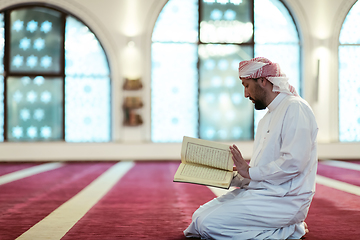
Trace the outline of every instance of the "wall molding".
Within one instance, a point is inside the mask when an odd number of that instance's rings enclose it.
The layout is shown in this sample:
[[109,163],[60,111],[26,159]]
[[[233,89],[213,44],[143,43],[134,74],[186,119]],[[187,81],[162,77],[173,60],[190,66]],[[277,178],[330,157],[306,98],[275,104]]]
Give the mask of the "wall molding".
[[[55,142],[33,143],[13,143],[8,142],[0,144],[0,162],[6,162],[19,161],[23,162],[36,161],[106,161],[133,160],[140,161],[163,160],[180,160],[181,147],[181,143],[114,143],[77,143]],[[360,152],[359,143],[318,143],[318,159],[336,159],[347,160],[360,159]],[[229,142],[224,144],[236,144],[241,151],[244,158],[251,159],[253,148],[253,142]]]

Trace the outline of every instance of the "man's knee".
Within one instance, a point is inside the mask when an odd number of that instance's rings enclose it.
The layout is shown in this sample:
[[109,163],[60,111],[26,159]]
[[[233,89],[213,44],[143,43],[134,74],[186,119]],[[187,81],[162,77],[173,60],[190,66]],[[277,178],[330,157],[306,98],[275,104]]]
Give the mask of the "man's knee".
[[212,239],[213,234],[219,230],[219,222],[216,221],[211,214],[206,215],[208,216],[204,216],[198,217],[196,223],[197,229],[200,234],[203,238]]

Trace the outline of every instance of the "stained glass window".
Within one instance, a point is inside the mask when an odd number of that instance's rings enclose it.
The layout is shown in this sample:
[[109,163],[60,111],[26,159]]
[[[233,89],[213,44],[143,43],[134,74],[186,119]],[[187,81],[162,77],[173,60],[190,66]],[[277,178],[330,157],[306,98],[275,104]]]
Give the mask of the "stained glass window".
[[46,140],[62,140],[62,92],[58,90],[62,88],[63,83],[61,78],[45,78],[41,76],[34,77],[36,78],[24,77],[7,77],[7,108],[8,122],[7,126],[8,138],[9,141],[16,141],[21,139],[23,141]]
[[239,62],[245,59],[251,58],[252,54],[252,48],[248,46],[241,47],[237,45],[227,44],[229,45],[202,44],[199,47],[200,69],[199,67],[200,77],[200,110],[200,137],[204,139],[213,140],[247,140],[252,138],[252,130],[253,124],[252,111],[253,107],[251,103],[244,98],[244,90],[242,85],[237,76],[232,73],[237,72]]
[[65,92],[67,93],[65,96],[65,140],[69,142],[100,142],[109,141],[110,135],[110,130],[109,126],[110,122],[109,115],[110,117],[110,100],[108,96],[110,96],[110,88],[109,84],[103,84],[110,82],[108,77],[100,78],[102,77],[69,77],[67,76],[65,80]]
[[152,36],[152,41],[157,42],[190,42],[194,43],[198,41],[198,6],[197,4],[198,0],[171,0],[166,4],[158,17],[156,24],[155,24]]
[[164,7],[155,25],[152,37],[152,72],[151,76],[152,80],[151,87],[151,139],[155,142],[181,142],[184,135],[194,137],[198,137],[198,75],[197,68],[198,54],[197,46],[198,36],[197,32],[198,24],[198,0],[170,0]]
[[[272,61],[280,64],[282,71],[286,74],[289,79],[289,83],[294,86],[298,93],[301,95],[300,72],[300,42],[295,24],[287,8],[278,0],[254,0],[255,26],[254,34],[255,38],[255,44],[254,48],[255,57],[262,56],[266,57]],[[254,116],[255,120],[254,124],[255,132],[259,121],[268,110],[256,110]]]
[[[65,37],[65,74],[68,76],[80,75],[95,76],[109,76],[110,72],[106,56],[104,51],[95,35],[81,22],[74,18],[70,16],[66,18]],[[109,82],[104,81],[109,85]]]
[[156,142],[178,142],[182,140],[183,134],[195,138],[198,134],[198,109],[197,105],[198,93],[197,52],[197,45],[189,43],[153,43],[152,48],[152,84],[151,88],[152,100],[151,117],[152,139]]
[[60,73],[61,49],[61,38],[62,34],[61,27],[61,13],[54,10],[35,7],[35,8],[15,10],[11,11],[10,23],[11,29],[10,40],[11,44],[10,49],[10,71],[14,72],[43,72],[41,73],[51,72]]
[[[9,19],[4,19],[2,14],[1,24],[7,26],[4,22],[9,21],[9,38],[5,37],[2,26],[0,32],[2,61],[9,58],[8,65],[4,66],[1,61],[1,74],[6,70],[7,76],[0,79],[1,84],[0,93],[5,94],[6,119],[4,119],[4,109],[0,109],[2,123],[2,129],[7,126],[2,136],[4,141],[58,141],[65,140],[69,142],[97,142],[110,141],[111,134],[110,129],[110,71],[105,53],[95,35],[81,22],[75,18],[55,9],[42,6],[34,7],[18,7],[7,10]],[[7,55],[4,55],[4,39],[9,39]]]
[[[251,101],[246,101],[243,95],[243,87],[236,74],[239,62],[253,57],[253,46],[241,44],[244,43],[251,43],[253,36],[253,27],[251,5],[253,1],[245,0],[240,2],[216,1],[201,1],[200,29],[199,32],[200,36],[199,55],[199,70],[200,76],[199,80],[200,84],[199,93],[199,108],[200,126],[199,137],[203,139],[222,141],[237,140],[247,140],[252,139],[253,131],[253,113]],[[213,44],[215,43],[229,43],[227,44]]]
[[66,21],[65,36],[65,127],[65,140],[69,142],[100,142],[109,141],[111,136],[110,129],[110,105],[111,107],[110,98],[111,95],[110,86],[109,68],[105,54],[101,46],[95,36],[84,24],[72,17],[67,17]]
[[360,75],[358,71],[354,71],[354,69],[359,69],[360,65],[360,32],[355,30],[358,29],[358,24],[360,20],[360,3],[356,2],[349,12],[343,23],[339,38],[340,45],[339,48],[339,140],[342,142],[349,142],[360,141]]
[[248,0],[243,0],[241,1],[203,1],[201,10],[200,35],[200,41],[204,43],[238,43],[249,42],[252,40],[253,30],[251,4],[252,1]]
[[4,64],[3,60],[4,56],[4,42],[5,44],[4,37],[4,15],[2,12],[0,15],[0,142],[4,141],[4,75],[3,77],[4,71]]
[[[205,139],[222,141],[243,140],[252,140],[254,132],[254,112],[252,103],[243,97],[243,88],[237,74],[239,62],[261,55],[281,64],[283,69],[291,79],[291,83],[299,90],[300,84],[300,44],[296,28],[291,16],[285,6],[278,0],[169,0],[161,12],[155,25],[152,38],[152,69],[151,120],[152,142],[180,142],[184,135],[199,137]],[[189,51],[183,49],[186,44],[193,44],[193,50]],[[263,113],[255,113],[255,128],[259,119]],[[190,89],[186,93],[178,89]]]
[[5,44],[4,25],[4,14],[2,13],[0,13],[0,74],[3,75],[4,73],[4,48]]

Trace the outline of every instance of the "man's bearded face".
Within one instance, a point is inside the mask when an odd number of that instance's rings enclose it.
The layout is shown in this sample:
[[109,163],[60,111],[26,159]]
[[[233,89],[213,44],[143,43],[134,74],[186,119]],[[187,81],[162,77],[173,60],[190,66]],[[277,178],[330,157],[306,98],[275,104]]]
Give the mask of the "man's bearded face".
[[261,81],[261,79],[242,79],[242,83],[244,87],[244,96],[250,99],[255,105],[255,109],[258,110],[262,110],[266,108],[266,100],[267,92],[260,86],[259,81]]

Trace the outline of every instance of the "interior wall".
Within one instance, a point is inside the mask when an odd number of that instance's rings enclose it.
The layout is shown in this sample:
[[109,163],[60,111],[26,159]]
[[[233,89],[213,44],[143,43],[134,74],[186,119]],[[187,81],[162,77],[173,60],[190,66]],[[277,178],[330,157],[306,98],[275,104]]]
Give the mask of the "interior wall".
[[[113,143],[68,143],[62,142],[40,143],[0,143],[0,160],[5,161],[22,160],[39,160],[43,161],[58,160],[105,160],[138,159],[142,160],[151,159],[180,159],[181,143],[167,144],[155,144],[150,141],[150,118],[151,42],[151,36],[153,27],[160,11],[167,1],[163,0],[39,0],[39,2],[50,4],[66,10],[80,19],[93,31],[101,42],[107,54],[110,63],[112,83],[112,109]],[[360,159],[360,143],[338,143],[338,139],[337,68],[337,58],[338,38],[342,23],[347,13],[356,0],[283,0],[293,16],[298,27],[303,44],[303,83],[304,97],[312,106],[319,125],[319,158],[337,158]],[[122,89],[124,78],[124,62],[123,58],[124,50],[129,41],[133,41],[140,54],[142,60],[137,69],[141,75],[143,86],[142,90],[132,91],[126,91]],[[139,96],[143,98],[144,106],[139,112],[144,120],[144,125],[133,127],[123,126],[122,100],[126,96]],[[250,158],[252,151],[252,142],[236,142],[242,151],[245,158]],[[28,0],[0,0],[0,10],[14,4],[35,2]],[[319,84],[319,93],[314,92]],[[320,65],[319,72],[317,66],[319,60]]]

